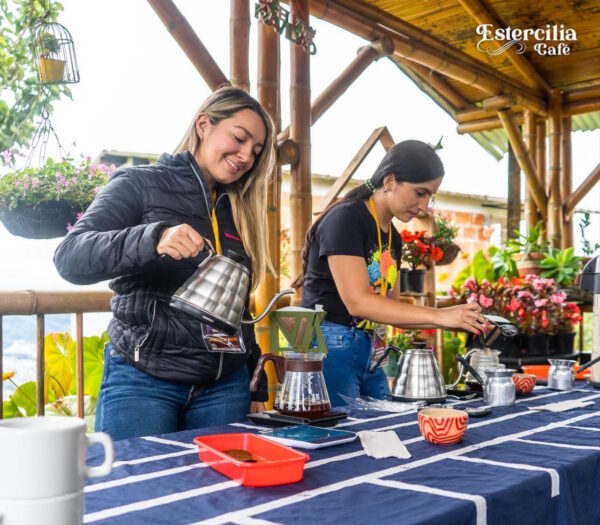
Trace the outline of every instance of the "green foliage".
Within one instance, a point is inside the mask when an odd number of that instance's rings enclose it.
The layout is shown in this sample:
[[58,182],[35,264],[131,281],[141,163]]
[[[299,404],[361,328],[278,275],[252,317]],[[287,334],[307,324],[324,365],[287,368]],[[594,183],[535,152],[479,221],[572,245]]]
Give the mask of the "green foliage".
[[[57,163],[49,158],[41,168],[29,168],[19,169],[0,177],[0,205],[12,210],[20,203],[34,205],[43,201],[51,201],[66,200],[78,205],[81,210],[85,210],[93,200],[100,188],[106,184],[114,168],[102,164],[98,166],[91,164],[90,158],[82,158],[78,161],[69,158]],[[10,166],[14,164],[13,159],[13,152],[9,149],[3,153],[3,161]]]
[[442,372],[446,385],[454,382],[454,377],[457,369],[455,357],[457,353],[465,354],[465,348],[466,334],[462,333],[453,334],[455,333],[443,330],[442,335],[443,369]]
[[542,277],[551,278],[558,284],[568,285],[572,284],[576,275],[581,269],[581,257],[575,256],[573,247],[562,250],[553,247],[543,260],[538,264],[544,270],[541,275]]
[[35,130],[34,121],[41,113],[47,98],[45,108],[51,115],[53,102],[64,96],[72,97],[70,90],[64,85],[41,86],[38,81],[36,66],[32,50],[32,31],[38,19],[46,15],[48,21],[55,21],[59,13],[63,11],[63,6],[58,2],[43,2],[39,0],[0,0],[0,152],[14,145],[28,146]]
[[578,225],[582,239],[582,249],[584,256],[591,257],[596,251],[600,250],[600,243],[595,243],[593,246],[591,243],[586,237],[586,230],[591,224],[589,212],[585,212],[579,222]]
[[40,54],[41,57],[50,58],[57,55],[60,50],[60,44],[58,40],[54,35],[50,33],[45,32],[38,35],[38,44],[39,44],[41,53]]
[[437,246],[443,247],[453,243],[458,231],[458,226],[454,225],[447,220],[449,219],[437,214],[433,216],[434,222],[434,232],[432,236],[435,244]]
[[[52,333],[45,336],[45,398],[46,410],[63,415],[76,415],[76,345],[69,333]],[[84,407],[86,416],[92,416],[87,422],[93,429],[93,418],[102,376],[104,346],[109,340],[105,331],[101,336],[83,337],[84,390]],[[18,386],[8,400],[3,403],[4,418],[36,415],[36,382],[31,381]]]
[[527,259],[530,253],[535,252],[547,253],[549,248],[549,241],[543,241],[542,237],[545,232],[542,220],[534,226],[530,228],[527,234],[521,234],[518,230],[514,230],[518,237],[509,239],[506,244],[508,249],[512,250],[513,253],[522,253],[523,259]]
[[481,250],[475,253],[470,264],[461,270],[457,275],[453,283],[453,288],[457,290],[461,289],[465,281],[470,277],[479,283],[486,281],[491,282],[495,282],[501,277],[511,278],[518,275],[516,264],[511,257],[512,253],[512,249],[500,249],[495,246],[490,246],[487,251],[487,255]]

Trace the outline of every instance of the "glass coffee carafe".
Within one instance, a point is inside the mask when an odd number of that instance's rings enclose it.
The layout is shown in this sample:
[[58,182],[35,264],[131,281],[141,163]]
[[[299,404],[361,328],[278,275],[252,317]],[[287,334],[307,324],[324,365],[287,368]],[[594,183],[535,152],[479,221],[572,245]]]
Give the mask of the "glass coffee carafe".
[[331,406],[325,383],[323,372],[323,363],[324,353],[309,353],[286,351],[283,355],[263,354],[258,361],[250,386],[250,390],[255,390],[262,369],[267,361],[272,361],[275,366],[276,375],[279,384],[274,403],[274,409],[283,414],[313,419],[324,417],[328,414]]

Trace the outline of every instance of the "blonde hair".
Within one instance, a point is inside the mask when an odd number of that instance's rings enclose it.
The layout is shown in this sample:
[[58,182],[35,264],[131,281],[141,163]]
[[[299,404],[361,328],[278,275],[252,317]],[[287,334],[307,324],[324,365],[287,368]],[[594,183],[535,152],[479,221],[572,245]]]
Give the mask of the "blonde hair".
[[200,143],[196,128],[197,117],[202,113],[206,113],[210,122],[213,126],[226,119],[230,118],[240,110],[249,109],[255,112],[262,120],[266,129],[266,139],[262,150],[251,169],[238,180],[225,186],[231,202],[235,226],[241,238],[246,252],[251,259],[253,289],[257,286],[267,267],[273,271],[269,255],[267,219],[267,188],[275,165],[276,155],[274,125],[269,115],[260,104],[244,90],[228,86],[217,88],[204,102],[196,112],[186,133],[173,153],[189,151],[193,156]]

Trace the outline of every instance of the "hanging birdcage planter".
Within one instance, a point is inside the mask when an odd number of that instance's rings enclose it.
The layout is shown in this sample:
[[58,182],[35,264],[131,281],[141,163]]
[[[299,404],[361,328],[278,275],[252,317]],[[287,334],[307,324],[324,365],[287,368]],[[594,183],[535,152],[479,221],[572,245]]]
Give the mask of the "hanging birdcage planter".
[[80,80],[74,45],[70,32],[60,24],[46,21],[42,19],[33,29],[33,50],[36,61],[39,81],[43,84],[61,84],[76,83]]

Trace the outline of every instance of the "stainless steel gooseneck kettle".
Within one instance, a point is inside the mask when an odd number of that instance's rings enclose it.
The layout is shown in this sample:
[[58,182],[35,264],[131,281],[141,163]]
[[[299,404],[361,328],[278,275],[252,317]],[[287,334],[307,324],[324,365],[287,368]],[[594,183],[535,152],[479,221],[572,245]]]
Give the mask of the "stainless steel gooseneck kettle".
[[251,324],[258,322],[267,314],[274,304],[281,296],[295,292],[289,289],[280,292],[271,299],[264,312],[253,320],[243,320],[242,317],[250,283],[250,275],[248,269],[240,263],[242,259],[240,255],[230,251],[228,253],[229,257],[219,254],[215,254],[205,243],[210,255],[202,261],[193,275],[188,278],[182,286],[177,289],[170,302],[170,306],[183,311],[201,320],[206,324],[221,330],[232,336],[239,328],[240,323]]

